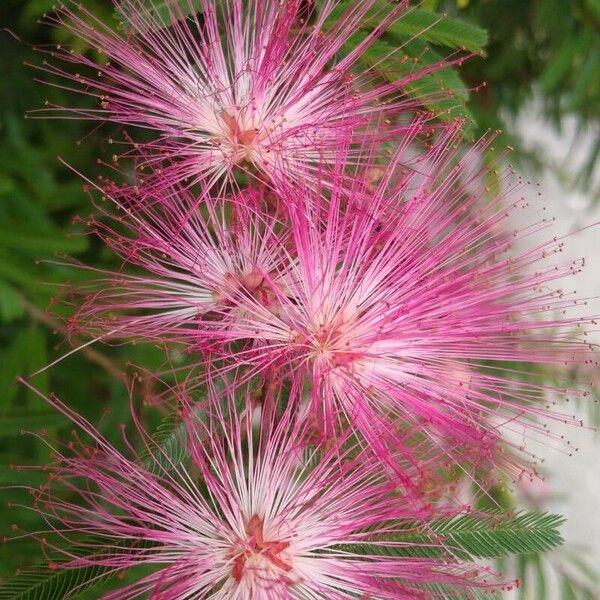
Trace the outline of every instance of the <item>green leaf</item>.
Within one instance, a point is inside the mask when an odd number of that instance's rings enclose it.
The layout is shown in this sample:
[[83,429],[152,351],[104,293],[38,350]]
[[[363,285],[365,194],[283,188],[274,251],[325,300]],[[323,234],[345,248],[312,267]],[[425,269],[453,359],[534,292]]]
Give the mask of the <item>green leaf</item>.
[[577,111],[589,96],[593,97],[593,93],[589,93],[593,86],[598,86],[598,74],[600,71],[600,48],[597,44],[595,49],[584,63],[579,72],[579,77],[578,77],[568,101],[567,106],[567,110]]
[[600,19],[600,0],[584,0],[584,4],[594,15],[597,19]]
[[[113,574],[114,568],[99,566],[92,566],[74,569],[60,568],[60,561],[57,561],[59,568],[50,569],[46,564],[36,566],[25,572],[18,574],[0,587],[0,600],[58,600],[77,598],[81,593],[105,580]],[[151,456],[149,451],[142,457],[150,471],[155,472],[168,468],[171,463],[176,464],[185,458],[184,438],[186,429],[177,420],[174,413],[169,413],[160,424],[153,436],[153,442],[161,449],[155,449]],[[72,546],[66,549],[66,553],[83,556],[81,549],[76,546]],[[15,421],[20,428],[24,428],[29,417],[19,416]],[[57,421],[58,425],[66,422],[65,417],[58,413],[57,417],[62,418],[62,423]],[[101,549],[102,539],[95,547]],[[6,427],[10,428],[11,422]]]
[[[462,49],[473,52],[482,53],[488,42],[488,34],[485,30],[465,20],[454,18],[422,8],[411,7],[407,10],[387,29],[387,33],[399,37],[402,41],[412,38],[416,38],[437,45],[453,48]],[[365,18],[361,27],[366,30],[373,30],[381,24],[382,15],[389,14],[393,4],[387,0],[379,0],[374,4],[373,14]],[[353,4],[353,0],[346,0],[339,3],[331,13],[325,24],[325,29],[341,18],[344,12]]]
[[407,535],[397,535],[393,541],[403,545],[385,545],[385,539],[359,545],[344,545],[343,550],[368,554],[381,554],[398,556],[431,557],[441,557],[443,552],[439,544],[448,552],[461,559],[468,560],[474,558],[493,558],[518,554],[528,554],[548,551],[562,544],[563,540],[557,528],[564,522],[561,516],[542,512],[502,513],[488,513],[461,515],[454,517],[437,519],[427,524],[427,529],[430,533],[415,533],[415,528],[407,528]]
[[[2,393],[3,402],[0,408],[0,418],[4,418],[12,409],[11,404],[20,388],[16,382],[17,376],[26,376],[47,364],[46,341],[46,332],[38,327],[30,327],[25,330],[20,330],[13,340],[11,345],[3,352],[3,359],[0,363],[0,393]],[[48,393],[48,374],[44,372],[37,377],[36,386],[41,393]],[[36,408],[45,409],[46,405],[41,401],[37,395],[28,393],[28,409]]]
[[550,91],[558,87],[562,82],[565,77],[569,75],[573,64],[573,60],[579,49],[579,44],[578,40],[574,40],[569,38],[559,47],[555,55],[546,65],[540,77],[540,84],[543,91]]
[[598,600],[597,592],[600,581],[600,575],[594,568],[590,568],[581,558],[582,549],[573,550],[568,547],[553,556],[553,561],[544,561],[544,557],[537,553],[518,555],[516,559],[505,561],[497,561],[497,566],[501,572],[514,572],[518,577],[521,583],[517,596],[521,600],[546,600],[549,596],[566,600]]
[[22,256],[3,250],[0,244],[0,277],[14,283],[19,284],[25,287],[35,290],[39,289],[39,270],[34,267],[33,261],[29,260],[24,260]]
[[456,553],[481,558],[490,558],[507,555],[545,552],[561,545],[563,541],[558,529],[565,520],[559,515],[540,512],[522,512],[511,514],[463,515],[450,519],[441,519],[431,523],[432,530],[437,534],[443,536],[446,544],[457,549]]
[[0,281],[0,319],[4,322],[9,322],[19,318],[24,314],[24,309],[18,292],[10,285],[4,281]]
[[[469,125],[475,121],[466,107],[466,102],[469,97],[469,92],[455,68],[441,66],[431,73],[405,84],[405,91],[408,96],[417,100],[434,113],[441,120],[452,121],[460,117]],[[362,62],[375,69],[380,77],[393,82],[410,75],[414,71],[424,67],[443,63],[443,57],[430,48],[421,40],[413,40],[404,44],[400,52],[397,42],[391,36],[385,35],[373,43],[361,58]],[[365,33],[359,32],[350,39],[345,47],[348,51],[365,37]],[[419,60],[416,70],[414,60]]]
[[57,232],[45,230],[37,231],[24,229],[20,227],[17,232],[16,228],[4,227],[0,227],[0,247],[9,249],[25,251],[36,256],[44,254],[56,252],[73,253],[83,252],[88,248],[89,242],[87,237],[80,235],[73,236]]
[[69,422],[62,414],[55,411],[37,412],[33,412],[29,410],[13,410],[9,413],[4,415],[0,418],[0,437],[20,435],[22,431],[35,432],[41,429],[51,430],[64,425]]
[[[32,327],[27,331],[26,345],[25,349],[27,358],[27,366],[29,372],[34,372],[48,364],[46,330],[38,327]],[[40,393],[45,394],[49,393],[48,372],[45,371],[36,376],[35,383],[37,389]],[[29,393],[29,407],[37,406],[43,409],[48,408],[46,404],[37,394]],[[17,375],[23,375],[22,372]]]
[[46,566],[38,566],[26,572],[21,573],[10,580],[0,588],[0,600],[62,600],[74,598],[81,592],[109,576],[113,570],[109,567],[95,566],[86,567],[81,569],[52,569]]
[[[407,92],[413,98],[422,100],[424,105],[428,108],[440,119],[446,121],[452,121],[457,118],[462,118],[465,122],[467,131],[473,125],[474,119],[466,105],[469,98],[469,91],[454,67],[440,68],[408,85]],[[419,66],[423,67],[441,63],[443,57],[430,48],[421,40],[414,40],[404,45],[403,52],[411,58],[419,60]]]
[[441,45],[446,47],[463,49],[474,52],[482,52],[488,42],[488,35],[485,30],[469,22],[418,8],[411,8],[397,21],[389,28],[389,33],[403,37],[416,37],[436,45]]
[[572,583],[568,578],[563,578],[561,585],[561,600],[577,600],[577,596],[575,588]]
[[545,573],[544,566],[541,559],[540,555],[536,554],[532,554],[529,559],[530,564],[532,564],[534,572],[536,582],[535,587],[537,593],[540,600],[544,600],[547,596],[547,586]]
[[171,465],[179,465],[186,459],[187,455],[186,441],[187,439],[187,432],[184,424],[179,421],[175,413],[173,412],[166,415],[163,419],[152,437],[152,443],[154,447],[150,449],[146,448],[142,451],[140,456],[144,461],[148,470],[154,473],[159,473],[164,470],[168,470]]

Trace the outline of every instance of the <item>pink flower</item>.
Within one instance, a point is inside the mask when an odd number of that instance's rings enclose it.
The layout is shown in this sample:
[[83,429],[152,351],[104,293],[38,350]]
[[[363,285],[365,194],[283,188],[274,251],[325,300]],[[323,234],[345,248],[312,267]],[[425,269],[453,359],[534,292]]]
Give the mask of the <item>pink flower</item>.
[[55,449],[55,464],[43,468],[49,472],[49,484],[32,490],[38,510],[62,539],[72,543],[54,567],[68,569],[99,565],[115,572],[143,565],[153,569],[138,580],[106,594],[105,599],[123,600],[151,596],[172,600],[188,598],[263,599],[437,598],[433,585],[443,588],[489,586],[480,570],[458,564],[434,539],[423,551],[438,558],[407,558],[406,553],[420,549],[409,537],[423,532],[422,523],[431,516],[431,509],[406,500],[383,474],[377,462],[370,461],[358,447],[342,442],[324,449],[306,445],[307,429],[290,408],[278,416],[268,408],[278,397],[265,398],[262,410],[254,408],[249,391],[236,394],[211,389],[208,419],[199,407],[185,406],[177,451],[168,452],[156,443],[133,416],[147,453],[145,460],[136,454],[129,443],[130,457],[119,452],[89,423],[55,398],[49,400],[94,441],[92,445],[84,444],[76,433],[66,449]]
[[567,353],[574,365],[588,357],[584,332],[572,333],[593,320],[568,316],[568,309],[579,302],[573,294],[554,286],[559,279],[579,273],[584,261],[560,261],[563,240],[531,241],[531,237],[549,226],[543,210],[539,220],[513,232],[506,219],[526,204],[521,198],[505,208],[504,196],[488,202],[481,198],[481,179],[486,173],[475,169],[482,145],[460,158],[454,150],[458,138],[450,131],[435,142],[408,170],[401,168],[402,152],[394,156],[375,189],[370,180],[356,180],[350,193],[335,188],[325,201],[316,192],[291,186],[285,191],[292,229],[285,289],[272,286],[275,302],[267,307],[246,295],[238,295],[239,315],[226,331],[217,324],[205,324],[203,334],[215,338],[249,340],[243,350],[233,344],[229,350],[232,364],[247,363],[255,373],[279,364],[281,373],[308,384],[312,414],[317,415],[326,436],[349,426],[358,429],[378,455],[383,455],[400,430],[417,431],[454,463],[475,459],[480,465],[495,464],[516,478],[535,467],[523,465],[508,448],[527,453],[521,439],[536,438],[560,445],[561,437],[553,434],[538,419],[553,419],[580,425],[579,421],[564,410],[552,408],[560,397],[575,398],[588,395],[583,389],[570,389],[568,380],[550,386],[539,367],[564,364]]
[[[82,265],[81,267],[100,274],[100,278],[75,290],[75,313],[69,321],[68,330],[72,333],[85,333],[102,338],[177,339],[196,349],[216,339],[211,329],[216,327],[221,342],[240,338],[235,327],[243,311],[253,307],[239,297],[247,294],[276,313],[280,303],[277,297],[288,289],[295,271],[296,251],[286,202],[298,199],[298,189],[292,192],[283,184],[281,193],[261,185],[246,188],[234,194],[217,193],[204,178],[199,195],[177,184],[122,186],[101,177],[101,185],[86,182],[101,193],[103,202],[96,204],[101,216],[88,219],[90,230],[123,259],[124,271],[109,272]],[[332,183],[340,187],[354,180],[345,173],[347,153],[336,153]],[[406,151],[424,131],[423,119],[416,119],[410,126],[401,149]],[[377,167],[369,169],[362,180],[368,194],[373,178],[382,176]],[[320,194],[311,192],[304,196],[304,201],[323,203]],[[365,164],[373,164],[372,147],[364,154]],[[405,169],[415,161],[407,154]],[[86,295],[80,306],[80,295]]]
[[[483,143],[461,158],[457,155],[457,133],[449,129],[418,154],[408,137],[386,166],[347,178],[344,147],[338,149],[331,191],[292,183],[278,191],[287,209],[286,217],[257,217],[259,198],[242,194],[233,203],[246,218],[240,230],[240,243],[232,244],[221,214],[210,207],[208,222],[196,216],[199,199],[181,193],[173,210],[166,200],[138,200],[140,220],[124,220],[145,239],[142,252],[121,252],[151,273],[136,279],[115,280],[116,287],[91,298],[78,317],[99,316],[94,333],[123,338],[130,336],[168,338],[184,342],[191,349],[211,350],[205,360],[217,359],[222,374],[234,370],[241,381],[263,372],[307,386],[312,414],[325,438],[334,437],[349,427],[356,429],[378,457],[402,454],[411,468],[420,462],[404,441],[421,435],[424,452],[441,452],[454,464],[470,460],[483,468],[495,464],[517,479],[525,468],[512,450],[527,451],[519,438],[540,437],[553,444],[561,441],[536,420],[546,417],[579,424],[572,416],[549,407],[558,397],[587,395],[566,382],[550,386],[539,368],[587,359],[585,338],[572,332],[590,320],[562,314],[577,302],[572,294],[551,287],[554,281],[580,271],[583,262],[558,262],[564,241],[554,238],[542,243],[528,241],[549,224],[546,216],[513,233],[506,220],[525,203],[520,199],[505,208],[504,195],[493,201],[482,200],[482,180],[487,172],[476,169]],[[215,272],[206,267],[194,270],[198,257],[225,255]],[[182,281],[204,291],[208,304],[181,292]],[[116,310],[114,324],[104,318],[107,308]],[[120,204],[128,205],[132,192],[126,190]],[[124,245],[135,250],[138,239]]]
[[[79,288],[78,293],[87,292],[86,298],[70,322],[69,330],[75,332],[81,327],[95,335],[125,338],[132,337],[159,339],[175,331],[193,340],[195,346],[202,343],[198,325],[205,319],[223,322],[236,317],[239,309],[229,300],[239,293],[249,294],[262,304],[269,305],[275,300],[271,288],[264,285],[269,276],[281,286],[287,285],[277,274],[285,260],[285,237],[281,233],[281,225],[277,219],[252,208],[263,203],[265,190],[247,189],[227,199],[213,199],[207,194],[197,197],[178,187],[176,203],[160,202],[150,196],[142,196],[136,188],[114,189],[110,196],[119,212],[105,214],[116,222],[114,228],[106,218],[91,220],[91,228],[130,265],[143,269],[136,274],[100,272],[104,277],[90,284],[91,289]],[[130,231],[123,234],[123,225]]]
[[[369,46],[406,10],[408,2],[374,4],[374,0],[358,0],[341,12],[336,0],[327,0],[309,24],[300,0],[252,0],[247,3],[237,0],[201,0],[199,11],[193,10],[189,0],[190,15],[185,17],[179,2],[167,1],[170,27],[141,0],[123,0],[116,4],[125,21],[126,33],[115,31],[75,2],[72,9],[60,6],[47,16],[48,22],[62,26],[104,56],[98,63],[86,55],[59,46],[51,55],[79,69],[77,73],[46,61],[42,69],[69,83],[56,85],[78,90],[98,101],[99,108],[68,108],[49,106],[42,111],[54,117],[85,118],[136,126],[156,133],[155,141],[133,146],[143,165],[166,170],[166,182],[215,183],[238,167],[265,180],[316,180],[317,164],[331,161],[337,146],[348,134],[375,140],[397,139],[404,126],[385,122],[417,108],[419,104],[404,95],[405,85],[458,59],[452,59],[423,67],[404,65],[398,57],[398,70],[405,73],[394,83],[380,83],[376,64],[354,75],[358,60]],[[351,51],[345,46],[350,39],[357,39]],[[349,155],[346,160],[354,163],[358,157]],[[362,29],[371,22],[369,33]]]

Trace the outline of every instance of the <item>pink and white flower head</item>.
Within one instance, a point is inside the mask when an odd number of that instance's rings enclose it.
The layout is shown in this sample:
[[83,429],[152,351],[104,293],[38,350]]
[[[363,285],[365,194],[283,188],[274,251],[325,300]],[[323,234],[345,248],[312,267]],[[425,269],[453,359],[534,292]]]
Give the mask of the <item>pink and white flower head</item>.
[[336,188],[320,203],[318,193],[292,186],[287,190],[291,231],[285,289],[272,286],[276,309],[239,294],[239,316],[226,331],[212,323],[203,327],[206,336],[252,340],[242,350],[232,344],[230,351],[231,364],[247,363],[255,373],[276,364],[292,379],[309,383],[313,415],[318,415],[325,433],[349,426],[357,428],[379,455],[400,428],[411,426],[458,464],[469,450],[484,464],[495,464],[519,478],[522,468],[503,440],[504,433],[515,450],[524,450],[521,439],[531,437],[561,443],[538,419],[551,418],[580,425],[574,417],[551,408],[560,398],[586,396],[585,390],[547,384],[538,366],[564,365],[566,353],[574,364],[587,358],[588,346],[583,332],[572,334],[592,319],[568,316],[568,309],[578,303],[573,294],[551,286],[560,279],[580,272],[583,261],[560,261],[563,241],[555,237],[541,243],[535,239],[550,224],[542,209],[540,220],[514,230],[508,219],[526,204],[522,198],[506,206],[502,195],[494,201],[483,201],[481,180],[487,171],[475,169],[483,144],[461,157],[457,156],[457,137],[449,131],[413,164],[413,170],[398,168],[403,153],[394,156],[375,189],[370,181],[356,180],[351,190]]
[[[100,185],[87,180],[86,189],[94,188],[102,194],[102,202],[96,203],[100,215],[88,219],[90,230],[123,259],[123,269],[118,272],[107,272],[83,266],[103,276],[75,290],[75,312],[68,324],[68,332],[89,334],[104,339],[168,339],[182,341],[196,349],[213,337],[205,335],[206,321],[215,322],[226,339],[238,339],[234,324],[240,312],[251,305],[240,301],[240,294],[249,295],[274,312],[278,310],[277,295],[290,287],[289,277],[295,276],[295,246],[286,205],[287,199],[298,200],[297,191],[280,194],[264,185],[249,187],[231,194],[219,193],[204,178],[199,195],[180,185],[165,183],[160,185],[124,186],[102,177]],[[405,169],[415,160],[408,151],[417,144],[424,129],[423,120],[414,119],[398,151],[406,153]],[[334,167],[335,183],[342,186],[354,181],[345,171],[346,153],[339,152]],[[311,210],[321,210],[322,197],[311,192],[305,196],[305,202],[319,202]],[[373,182],[376,166],[361,175],[360,181]],[[374,164],[374,157],[365,155],[365,164]]]
[[[104,276],[90,284],[91,290],[80,289],[77,294],[86,293],[86,299],[69,322],[69,331],[76,332],[81,328],[101,337],[160,339],[173,334],[190,338],[195,347],[203,341],[198,334],[199,324],[205,319],[220,321],[233,319],[239,308],[229,300],[239,293],[249,294],[262,304],[269,305],[274,301],[272,285],[286,286],[285,278],[278,275],[285,260],[285,234],[277,218],[258,210],[264,202],[265,190],[249,188],[226,198],[214,199],[206,192],[199,197],[182,188],[177,188],[177,202],[172,203],[142,193],[136,188],[114,188],[110,194],[115,210],[90,221],[90,227],[121,257],[130,271],[132,266],[142,270],[135,274],[100,272]],[[268,277],[270,286],[263,285]]]
[[[399,65],[399,71],[406,73],[393,83],[380,83],[376,64],[353,73],[362,54],[407,8],[408,2],[377,3],[373,0],[357,0],[341,11],[337,0],[325,0],[309,24],[301,0],[201,0],[198,4],[190,0],[165,2],[170,25],[142,0],[122,0],[116,4],[126,24],[125,31],[116,32],[75,2],[57,6],[46,20],[67,30],[104,56],[98,63],[85,54],[60,46],[51,55],[78,68],[77,74],[56,64],[45,62],[42,69],[69,83],[56,85],[74,88],[98,101],[100,107],[87,109],[48,106],[42,111],[54,117],[84,118],[136,126],[156,133],[154,141],[133,146],[142,165],[165,171],[169,183],[232,181],[232,169],[239,167],[269,182],[291,179],[316,180],[317,164],[332,161],[337,145],[348,135],[375,140],[396,139],[404,127],[394,117],[417,110],[419,103],[403,94],[408,84],[461,58],[450,58],[437,64],[408,67]],[[345,49],[350,38],[359,40],[352,50]]]
[[438,550],[437,558],[409,558],[405,555],[420,548],[410,539],[431,516],[431,509],[405,500],[381,471],[379,463],[371,461],[357,448],[341,444],[327,448],[306,447],[306,427],[289,408],[277,417],[274,411],[254,409],[249,390],[234,395],[213,390],[207,419],[194,407],[185,407],[178,452],[166,452],[144,430],[133,415],[146,451],[142,459],[128,441],[128,457],[117,450],[90,424],[54,397],[49,401],[71,419],[93,442],[86,445],[75,432],[73,442],[54,450],[55,463],[43,469],[49,472],[49,483],[33,490],[36,508],[63,540],[72,542],[69,550],[52,565],[56,568],[104,567],[115,573],[142,565],[153,571],[103,596],[104,600],[154,597],[175,600],[198,598],[240,600],[381,598],[390,600],[436,598],[435,586],[442,590],[488,587],[484,570],[458,564],[437,540],[422,548],[429,557]]
[[[521,199],[506,206],[503,194],[492,202],[482,200],[484,171],[475,168],[485,143],[459,158],[456,132],[449,129],[419,155],[409,139],[375,175],[372,170],[350,179],[345,171],[345,149],[340,147],[330,190],[292,184],[279,190],[287,209],[285,218],[272,217],[257,208],[261,194],[249,191],[231,204],[243,218],[235,244],[231,235],[223,203],[204,202],[204,217],[193,194],[180,193],[178,202],[135,200],[129,190],[117,203],[124,207],[137,204],[134,212],[124,217],[135,236],[130,240],[106,231],[124,255],[149,273],[135,278],[111,278],[113,286],[90,298],[74,322],[101,336],[161,338],[182,341],[191,349],[209,350],[204,359],[218,358],[219,369],[235,370],[241,381],[262,372],[306,386],[312,413],[326,439],[350,427],[357,430],[378,457],[385,459],[391,448],[414,466],[418,461],[403,442],[417,435],[456,465],[469,457],[480,465],[495,464],[518,479],[523,466],[502,439],[506,432],[514,449],[524,450],[514,437],[541,437],[553,443],[555,437],[536,419],[547,417],[573,422],[574,418],[549,409],[562,396],[587,395],[566,385],[548,385],[538,368],[584,361],[589,351],[582,335],[572,335],[587,320],[562,314],[577,302],[571,294],[550,288],[553,281],[581,270],[582,262],[557,262],[564,241],[556,238],[540,243],[532,239],[549,225],[545,217],[518,230],[509,229],[507,218],[525,203]],[[115,310],[114,321],[106,318],[107,310]]]

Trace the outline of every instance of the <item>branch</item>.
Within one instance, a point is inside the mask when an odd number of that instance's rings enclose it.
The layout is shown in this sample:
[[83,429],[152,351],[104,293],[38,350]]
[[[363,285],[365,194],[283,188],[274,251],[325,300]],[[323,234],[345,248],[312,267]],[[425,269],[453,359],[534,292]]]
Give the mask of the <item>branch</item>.
[[[34,322],[41,323],[48,327],[61,333],[66,336],[67,332],[65,327],[57,320],[53,318],[24,296],[20,294],[20,299],[24,308]],[[127,382],[126,375],[111,359],[99,352],[89,347],[84,347],[81,351],[89,361],[95,363],[104,369],[110,375],[123,382]],[[80,340],[74,339],[75,344],[78,344]]]

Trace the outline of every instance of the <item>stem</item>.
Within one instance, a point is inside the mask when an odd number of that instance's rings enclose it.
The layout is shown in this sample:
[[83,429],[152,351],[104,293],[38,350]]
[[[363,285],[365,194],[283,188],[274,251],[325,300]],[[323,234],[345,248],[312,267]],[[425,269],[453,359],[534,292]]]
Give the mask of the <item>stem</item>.
[[[20,295],[20,299],[24,308],[34,322],[41,323],[48,327],[61,333],[66,336],[66,328],[57,320],[53,318],[24,296]],[[126,375],[111,359],[99,352],[91,348],[87,347],[80,350],[89,361],[95,363],[101,367],[110,375],[123,382],[127,382]],[[77,345],[80,341],[74,338],[73,342]]]

